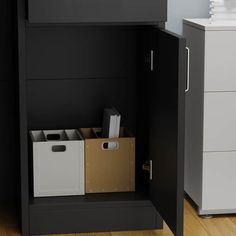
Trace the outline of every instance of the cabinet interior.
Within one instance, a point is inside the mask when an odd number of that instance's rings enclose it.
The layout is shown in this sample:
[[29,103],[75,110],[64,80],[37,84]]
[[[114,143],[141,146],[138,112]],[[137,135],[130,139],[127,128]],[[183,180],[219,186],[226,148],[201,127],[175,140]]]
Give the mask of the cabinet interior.
[[[28,121],[28,130],[43,129],[63,129],[93,127],[102,127],[103,108],[115,106],[121,114],[121,125],[128,128],[136,137],[136,193],[121,193],[93,195],[97,197],[82,197],[72,198],[68,197],[63,199],[76,199],[80,201],[89,201],[94,198],[98,201],[104,201],[108,199],[119,200],[123,199],[130,200],[140,200],[144,195],[138,193],[148,193],[149,173],[142,170],[142,166],[148,159],[148,110],[147,75],[145,71],[150,65],[149,57],[145,57],[143,42],[146,36],[142,32],[150,26],[110,26],[36,25],[28,25],[26,32],[26,40],[27,99]],[[40,200],[32,199],[31,203],[45,202],[47,198]]]

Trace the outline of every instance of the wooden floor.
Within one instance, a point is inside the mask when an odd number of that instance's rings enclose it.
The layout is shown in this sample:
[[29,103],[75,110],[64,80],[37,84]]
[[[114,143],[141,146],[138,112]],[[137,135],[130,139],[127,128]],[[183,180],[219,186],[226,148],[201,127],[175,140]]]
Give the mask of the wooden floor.
[[[197,216],[195,211],[186,200],[185,202],[185,216],[184,235],[187,236],[236,236],[236,216],[225,216],[215,217],[211,219],[202,219]],[[166,225],[165,225],[163,230],[149,231],[124,232],[118,232],[98,233],[76,234],[70,234],[64,236],[172,236],[172,234]],[[18,236],[20,235],[12,217],[5,214],[0,219],[0,236]]]

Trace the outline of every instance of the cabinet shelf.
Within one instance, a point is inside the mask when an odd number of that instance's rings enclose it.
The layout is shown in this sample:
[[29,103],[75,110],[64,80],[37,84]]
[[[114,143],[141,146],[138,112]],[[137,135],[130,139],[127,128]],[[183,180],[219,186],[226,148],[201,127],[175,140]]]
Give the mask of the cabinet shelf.
[[37,28],[35,29],[46,28],[61,28],[88,27],[95,27],[93,26],[100,27],[98,26],[103,27],[121,27],[140,26],[157,26],[161,25],[165,23],[164,21],[158,22],[119,22],[115,22],[93,23],[31,23],[28,21],[26,21],[26,29],[30,29]]
[[[46,81],[44,82],[51,81],[59,81],[63,80],[66,81],[75,80],[77,81],[82,80],[80,81],[87,80],[124,80],[129,79],[125,76],[121,76],[107,77],[78,77],[74,76],[62,77],[45,77],[47,76],[39,78],[35,77],[31,77],[27,78],[27,82],[42,81]],[[7,81],[5,80],[0,80],[0,82],[3,81]]]
[[123,205],[148,206],[152,206],[152,204],[149,199],[149,197],[147,193],[140,193],[134,192],[128,193],[107,193],[91,194],[87,194],[83,196],[79,196],[57,197],[53,197],[33,198],[33,196],[30,200],[30,207],[45,206],[66,205],[75,205],[79,207],[83,206],[100,205],[105,204],[106,207],[117,205]]

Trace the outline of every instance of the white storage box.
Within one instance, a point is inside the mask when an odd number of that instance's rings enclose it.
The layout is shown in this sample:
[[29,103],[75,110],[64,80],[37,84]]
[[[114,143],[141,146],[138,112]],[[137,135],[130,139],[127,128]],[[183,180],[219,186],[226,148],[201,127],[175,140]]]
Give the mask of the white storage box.
[[84,195],[85,191],[84,182],[84,141],[78,130],[48,130],[46,131],[30,131],[30,134],[33,145],[33,177],[34,197],[58,196],[79,195]]

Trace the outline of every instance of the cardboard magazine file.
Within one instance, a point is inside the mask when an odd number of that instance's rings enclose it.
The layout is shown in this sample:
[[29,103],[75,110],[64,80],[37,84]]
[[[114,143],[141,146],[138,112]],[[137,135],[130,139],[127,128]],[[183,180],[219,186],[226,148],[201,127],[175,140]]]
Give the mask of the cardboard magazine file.
[[78,130],[41,130],[37,131],[30,131],[30,135],[32,143],[33,163],[33,189],[34,197],[64,196],[73,195],[84,195],[85,191],[84,182],[84,140]]
[[101,129],[95,128],[84,128],[80,130],[85,140],[85,169],[86,175],[85,193],[97,193],[120,192],[126,192],[135,191],[135,139],[131,133],[125,128],[121,128],[120,137],[111,139],[107,138],[101,138]]

